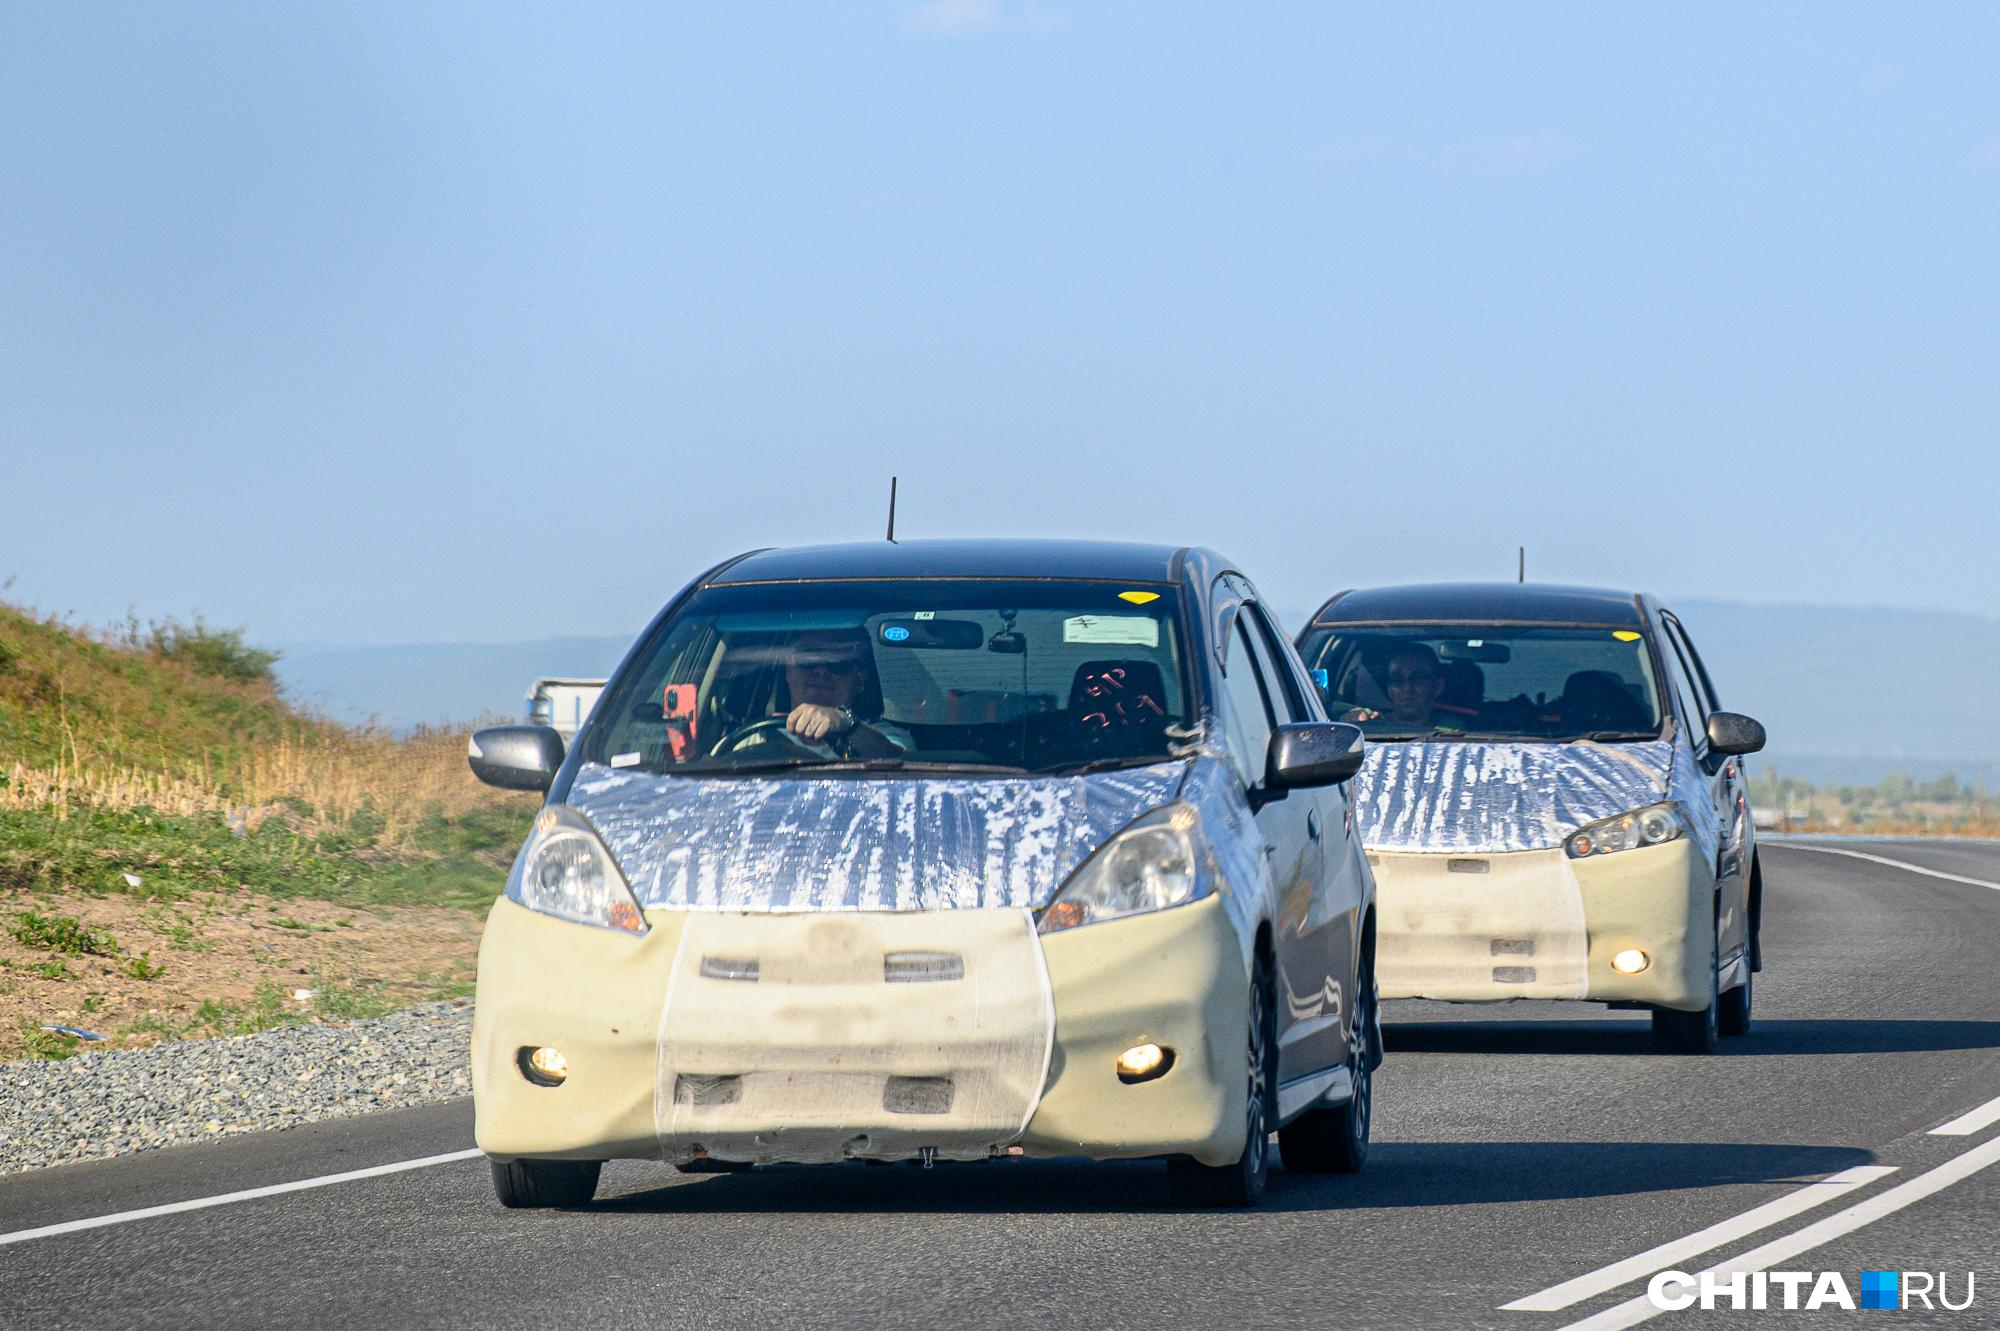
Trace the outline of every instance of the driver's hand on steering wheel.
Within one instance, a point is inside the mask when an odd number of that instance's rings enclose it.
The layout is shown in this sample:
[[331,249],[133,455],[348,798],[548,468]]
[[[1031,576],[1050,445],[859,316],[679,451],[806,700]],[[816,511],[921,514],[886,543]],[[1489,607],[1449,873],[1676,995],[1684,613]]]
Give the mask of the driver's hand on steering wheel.
[[811,703],[804,703],[793,708],[786,718],[787,731],[809,741],[817,741],[843,733],[854,726],[853,716],[846,709]]

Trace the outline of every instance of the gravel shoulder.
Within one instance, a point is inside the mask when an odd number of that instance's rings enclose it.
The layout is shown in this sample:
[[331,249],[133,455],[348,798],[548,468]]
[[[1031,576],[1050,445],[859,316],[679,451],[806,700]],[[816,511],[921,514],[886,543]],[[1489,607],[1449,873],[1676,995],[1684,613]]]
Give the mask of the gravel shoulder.
[[61,1061],[32,1060],[0,1065],[0,1175],[47,1166],[470,1096],[469,1051],[472,1018],[471,1001],[459,999],[431,1003],[367,1020],[282,1027],[252,1035],[86,1053]]

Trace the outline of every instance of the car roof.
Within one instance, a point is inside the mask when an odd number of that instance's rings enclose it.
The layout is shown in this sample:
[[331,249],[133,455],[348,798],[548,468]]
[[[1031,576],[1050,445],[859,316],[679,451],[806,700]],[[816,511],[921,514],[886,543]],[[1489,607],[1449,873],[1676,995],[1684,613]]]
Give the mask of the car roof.
[[886,540],[760,550],[743,555],[708,574],[702,585],[820,580],[934,578],[1085,579],[1140,582],[1179,582],[1187,547],[1084,540],[986,539],[932,539],[891,542]]
[[1337,594],[1312,617],[1311,624],[1386,622],[1560,623],[1645,625],[1636,593],[1578,586],[1497,582],[1416,584],[1351,590]]

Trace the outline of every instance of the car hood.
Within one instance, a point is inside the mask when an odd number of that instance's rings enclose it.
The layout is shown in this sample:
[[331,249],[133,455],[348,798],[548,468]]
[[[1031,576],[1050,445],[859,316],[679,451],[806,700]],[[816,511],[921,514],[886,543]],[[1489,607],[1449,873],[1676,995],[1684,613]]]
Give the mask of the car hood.
[[1666,799],[1676,745],[1662,740],[1625,744],[1432,742],[1369,744],[1363,770],[1350,782],[1355,814],[1369,850],[1499,852],[1554,848],[1582,825]]
[[1172,762],[1067,778],[705,778],[619,771],[595,763],[583,766],[566,800],[596,827],[644,907],[755,911],[1042,908],[1096,846],[1137,816],[1174,798],[1188,763]]

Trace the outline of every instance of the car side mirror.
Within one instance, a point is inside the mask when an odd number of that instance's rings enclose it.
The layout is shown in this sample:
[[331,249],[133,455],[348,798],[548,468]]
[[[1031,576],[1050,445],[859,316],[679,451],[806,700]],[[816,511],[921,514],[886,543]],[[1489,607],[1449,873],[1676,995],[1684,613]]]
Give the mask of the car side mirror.
[[1710,753],[1727,756],[1754,753],[1764,749],[1766,742],[1766,730],[1760,723],[1750,717],[1737,713],[1718,711],[1708,717],[1706,731]]
[[511,725],[480,729],[471,736],[468,747],[468,760],[472,773],[483,783],[506,790],[547,792],[564,760],[565,748],[561,735],[552,727],[537,725]]
[[1365,756],[1364,734],[1358,726],[1337,722],[1304,722],[1282,724],[1273,731],[1267,754],[1266,785],[1276,790],[1331,785],[1347,781],[1360,770]]

